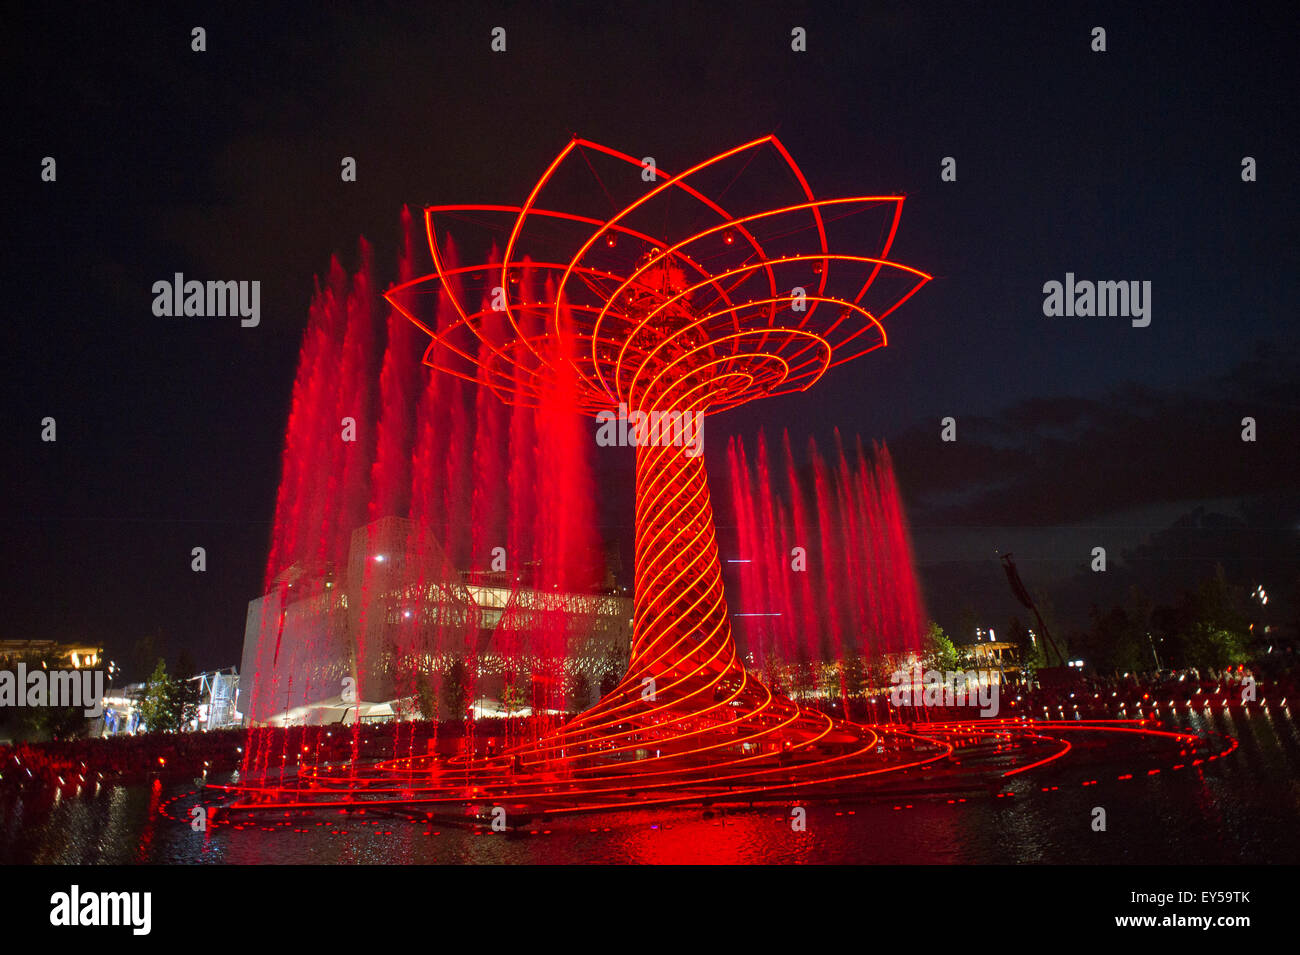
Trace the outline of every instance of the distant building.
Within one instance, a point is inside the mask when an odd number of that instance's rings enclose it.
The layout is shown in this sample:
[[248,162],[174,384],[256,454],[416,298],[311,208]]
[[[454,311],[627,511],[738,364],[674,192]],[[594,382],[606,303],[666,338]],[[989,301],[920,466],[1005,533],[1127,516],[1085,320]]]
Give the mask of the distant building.
[[23,658],[40,657],[57,661],[57,666],[76,669],[85,668],[93,669],[102,665],[103,652],[101,647],[88,644],[72,644],[62,643],[52,640],[0,640],[0,665],[5,665]]
[[201,730],[223,729],[242,725],[242,715],[237,709],[239,675],[234,666],[222,670],[207,672],[189,679],[199,681],[199,712],[195,728]]
[[553,680],[597,685],[614,660],[626,661],[631,632],[632,601],[609,587],[598,593],[541,592],[532,584],[530,567],[509,573],[470,572],[455,568],[434,538],[408,519],[386,516],[353,532],[346,568],[293,566],[277,577],[270,592],[250,602],[246,622],[239,707],[249,725],[346,722],[409,715],[419,681],[441,681],[457,662],[476,669],[481,708],[501,699],[508,670],[548,671]]
[[[87,670],[105,669],[106,663],[101,646],[83,643],[64,643],[53,640],[25,639],[0,640],[0,669],[16,674],[19,663],[39,669],[42,663],[51,670]],[[14,738],[41,738],[45,731],[37,731],[23,725],[22,710],[7,707],[0,710],[0,742],[9,743]]]
[[978,643],[959,648],[964,656],[967,667],[980,673],[981,682],[987,684],[1001,684],[1018,675],[1021,670],[1019,659],[1019,648],[1015,643],[1002,641],[991,641]]

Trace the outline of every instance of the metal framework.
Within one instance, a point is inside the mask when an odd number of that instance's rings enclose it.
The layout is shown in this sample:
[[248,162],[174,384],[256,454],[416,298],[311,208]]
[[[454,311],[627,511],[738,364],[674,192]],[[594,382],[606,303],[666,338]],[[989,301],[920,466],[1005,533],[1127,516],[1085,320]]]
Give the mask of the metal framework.
[[[575,137],[552,162],[521,206],[455,205],[426,208],[427,235],[436,273],[393,288],[386,298],[432,336],[425,363],[488,388],[507,403],[537,406],[549,390],[564,387],[587,413],[715,414],[758,398],[807,389],[832,368],[887,344],[883,320],[931,277],[888,259],[903,204],[901,195],[819,199],[778,138],[766,135],[672,175],[624,153]],[[765,785],[773,774],[819,779],[842,772],[845,758],[866,757],[879,743],[873,730],[802,708],[766,689],[740,663],[730,629],[703,459],[664,442],[636,448],[636,578],[631,665],[616,689],[556,732],[502,755],[499,766],[517,770],[563,768],[580,782],[635,775],[649,785],[723,779]],[[604,217],[547,206],[548,192],[566,168],[584,163],[610,197],[591,156],[615,162],[610,180],[634,180],[642,193]],[[446,253],[444,217],[497,225],[506,238],[499,262],[453,267]],[[832,245],[830,225],[868,209],[884,213],[878,249],[842,251]],[[745,200],[736,180],[763,167],[783,171],[784,202],[766,180]],[[437,329],[422,318],[421,295],[445,293],[456,317]],[[728,183],[715,197],[708,189],[712,179]]]

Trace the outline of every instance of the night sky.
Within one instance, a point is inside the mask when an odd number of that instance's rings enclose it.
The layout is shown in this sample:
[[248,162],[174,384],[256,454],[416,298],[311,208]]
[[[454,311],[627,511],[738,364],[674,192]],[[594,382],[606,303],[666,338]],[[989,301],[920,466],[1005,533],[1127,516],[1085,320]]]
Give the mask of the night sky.
[[[1088,606],[1118,601],[1132,582],[1167,600],[1221,562],[1234,580],[1267,585],[1280,621],[1293,621],[1300,570],[1300,362],[1293,288],[1298,262],[1293,8],[1163,7],[1147,11],[1092,5],[1076,13],[972,4],[738,4],[500,5],[325,5],[315,11],[31,6],[7,17],[6,332],[0,637],[100,642],[127,667],[137,638],[160,630],[170,653],[186,647],[203,668],[237,663],[247,603],[261,586],[295,362],[314,280],[335,253],[354,269],[359,235],[374,243],[379,276],[392,279],[402,205],[518,201],[574,133],[675,169],[776,131],[821,195],[907,194],[893,257],[936,277],[892,318],[890,347],[831,372],[815,389],[710,419],[706,451],[720,504],[727,434],[790,431],[797,447],[840,431],[888,441],[900,475],[929,611],[952,631],[965,609],[997,628],[1018,612],[993,551],[1015,551],[1028,586],[1046,591],[1063,626],[1086,625]],[[261,324],[153,316],[151,285],[179,271],[191,278],[261,280]],[[1152,321],[1043,316],[1043,283],[1077,278],[1152,282]],[[608,515],[631,509],[627,470],[604,475]],[[1086,572],[1090,548],[1105,545],[1114,566],[1105,576]],[[190,549],[207,547],[208,572],[190,572]],[[341,157],[357,158],[358,182],[340,182]],[[943,416],[957,418],[958,441],[938,440]],[[507,28],[507,53],[489,50],[492,27]],[[790,51],[792,27],[807,28],[808,52]],[[1241,442],[1241,417],[1257,418],[1258,441]],[[57,419],[57,443],[39,440],[44,416]],[[57,159],[57,182],[41,182],[42,157]],[[192,27],[207,29],[207,52],[191,51]],[[1256,158],[1258,181],[1242,182],[1242,157]],[[939,180],[945,156],[956,158],[957,182]],[[1091,51],[1093,26],[1106,28],[1106,53]],[[605,537],[631,536],[611,518]]]

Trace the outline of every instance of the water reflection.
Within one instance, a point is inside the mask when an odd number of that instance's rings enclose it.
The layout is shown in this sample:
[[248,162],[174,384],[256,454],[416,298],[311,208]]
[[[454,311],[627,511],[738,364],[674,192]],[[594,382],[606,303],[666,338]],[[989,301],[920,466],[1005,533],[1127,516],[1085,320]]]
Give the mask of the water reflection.
[[[1289,711],[1271,709],[1250,712],[1182,711],[1180,725],[1236,736],[1242,745],[1230,756],[1210,764],[1114,783],[1116,772],[1131,771],[1132,755],[1122,758],[1016,778],[1014,799],[975,797],[961,803],[915,801],[910,808],[895,809],[893,802],[808,806],[806,832],[792,831],[788,806],[711,814],[698,809],[644,810],[547,822],[549,833],[485,834],[382,818],[347,817],[298,823],[300,833],[253,824],[240,830],[193,831],[182,801],[172,819],[159,812],[169,798],[193,789],[193,785],[87,786],[78,792],[0,789],[0,863],[393,864],[444,863],[509,864],[606,862],[644,864],[817,863],[1057,863],[1116,864],[1294,863],[1300,852],[1300,729]],[[1090,827],[1093,806],[1106,808],[1108,829],[1100,834]],[[1104,782],[1092,788],[1078,785],[1090,775]]]

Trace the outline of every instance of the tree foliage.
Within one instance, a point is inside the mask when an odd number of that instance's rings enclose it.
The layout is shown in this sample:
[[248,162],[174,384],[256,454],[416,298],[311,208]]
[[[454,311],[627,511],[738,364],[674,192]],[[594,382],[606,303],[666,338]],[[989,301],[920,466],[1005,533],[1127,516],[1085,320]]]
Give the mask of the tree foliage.
[[946,672],[954,672],[958,666],[958,656],[956,646],[938,623],[931,621],[923,638],[923,661],[926,668]]
[[[147,732],[178,733],[196,719],[199,712],[199,688],[197,683],[180,676],[173,678],[168,675],[164,659],[159,657],[152,673],[146,682],[139,710],[141,723]],[[189,672],[192,667],[186,667],[187,659],[183,654],[178,668],[181,673]]]
[[1246,589],[1229,584],[1221,567],[1173,603],[1155,606],[1135,588],[1126,603],[1103,611],[1094,606],[1090,629],[1075,636],[1078,653],[1092,670],[1100,673],[1148,671],[1156,668],[1157,654],[1161,668],[1190,668],[1218,670],[1247,661],[1250,632]]

